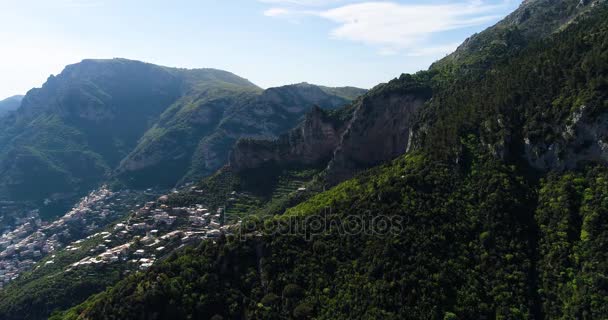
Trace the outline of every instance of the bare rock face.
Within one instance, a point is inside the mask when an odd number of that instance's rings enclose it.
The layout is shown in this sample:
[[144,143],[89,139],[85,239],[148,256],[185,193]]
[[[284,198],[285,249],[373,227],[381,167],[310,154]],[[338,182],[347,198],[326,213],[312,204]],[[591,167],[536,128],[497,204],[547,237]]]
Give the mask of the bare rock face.
[[274,163],[282,166],[297,165],[326,165],[325,176],[330,185],[351,177],[358,171],[389,161],[405,153],[408,149],[416,112],[420,109],[431,96],[430,88],[425,87],[412,77],[405,76],[377,87],[342,111],[342,116],[330,115],[318,108],[313,109],[307,116],[305,121],[285,135],[274,141],[242,140],[237,143],[231,154],[230,168],[237,171],[259,167],[266,163]]
[[[114,174],[125,180],[143,181],[170,186],[196,180],[211,174],[227,163],[231,149],[239,139],[275,139],[295,126],[315,104],[326,109],[335,109],[351,102],[343,95],[353,90],[349,88],[328,88],[304,83],[263,90],[247,90],[227,88],[218,88],[190,94],[180,99],[162,114],[157,124],[145,133],[137,147],[125,157]],[[160,172],[169,171],[173,173],[171,178],[152,180]],[[151,177],[145,180],[139,176]]]
[[562,135],[555,141],[550,142],[540,141],[532,141],[528,138],[524,138],[525,150],[525,157],[529,164],[533,167],[540,170],[556,170],[571,169],[575,168],[584,162],[589,163],[608,163],[608,113],[603,113],[599,115],[594,115],[592,111],[584,105],[574,111],[563,128],[558,128]]
[[313,165],[330,158],[340,139],[340,133],[343,128],[332,121],[322,109],[315,107],[307,115],[304,121],[297,127],[275,141],[244,139],[239,141],[231,153],[230,162],[231,167],[237,171],[254,168],[270,161],[284,165]]
[[397,93],[373,99],[364,99],[355,111],[353,118],[343,134],[339,145],[335,152],[332,160],[329,164],[327,169],[329,181],[339,181],[349,177],[356,171],[376,165],[405,153],[408,148],[414,113],[423,106],[427,98],[423,95],[411,94],[402,95]]

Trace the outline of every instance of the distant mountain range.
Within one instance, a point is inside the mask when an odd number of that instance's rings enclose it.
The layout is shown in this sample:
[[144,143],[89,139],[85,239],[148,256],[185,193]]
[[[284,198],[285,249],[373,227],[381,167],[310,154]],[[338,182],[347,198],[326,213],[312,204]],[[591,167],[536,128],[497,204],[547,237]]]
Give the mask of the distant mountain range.
[[102,181],[110,180],[127,186],[145,188],[155,186],[168,187],[210,174],[227,162],[230,148],[240,137],[273,138],[293,127],[314,105],[330,109],[342,106],[366,90],[354,88],[328,88],[304,83],[263,90],[245,79],[225,71],[210,69],[176,69],[123,59],[87,60],[66,67],[60,75],[50,77],[42,87],[28,92],[18,110],[0,119],[0,199],[31,201],[61,199],[92,188]]
[[23,98],[23,96],[21,95],[16,95],[11,97],[10,97],[0,101],[0,117],[7,114],[8,113],[17,109],[20,105]]

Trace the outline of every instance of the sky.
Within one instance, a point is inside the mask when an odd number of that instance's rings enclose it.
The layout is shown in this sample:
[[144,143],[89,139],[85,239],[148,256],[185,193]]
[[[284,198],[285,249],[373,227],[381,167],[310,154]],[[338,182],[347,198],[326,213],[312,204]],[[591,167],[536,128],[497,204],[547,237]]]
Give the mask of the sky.
[[410,73],[425,69],[434,61],[453,51],[467,37],[496,23],[519,5],[519,0],[392,0],[386,1],[344,0],[45,0],[0,0],[0,99],[17,94],[24,94],[33,87],[40,87],[51,74],[57,75],[67,65],[89,58],[126,58],[174,67],[223,69],[248,79],[263,88],[303,82],[332,86],[353,86],[369,88],[397,77],[402,73]]

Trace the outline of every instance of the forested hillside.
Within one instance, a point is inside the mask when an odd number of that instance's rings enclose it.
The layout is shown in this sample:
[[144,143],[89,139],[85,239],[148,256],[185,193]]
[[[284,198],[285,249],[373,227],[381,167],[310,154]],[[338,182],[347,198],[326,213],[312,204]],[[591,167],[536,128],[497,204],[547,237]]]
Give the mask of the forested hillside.
[[227,162],[230,150],[238,139],[245,138],[272,139],[294,127],[313,106],[329,109],[335,109],[348,103],[350,98],[341,97],[352,93],[354,99],[365,90],[353,88],[325,88],[304,83],[268,89],[258,94],[231,92],[209,92],[184,98],[174,104],[161,115],[159,122],[146,132],[135,149],[123,159],[114,174],[131,186],[144,187],[156,185],[172,186],[179,182],[191,182],[211,174]]
[[228,87],[237,90],[260,90],[251,83],[227,72],[216,70],[187,70],[171,69],[135,61],[120,59],[106,60],[88,60],[69,66],[59,75],[50,77],[42,88],[33,89],[24,97],[20,108],[8,117],[2,118],[2,126],[0,130],[0,173],[0,197],[9,200],[29,200],[60,199],[96,186],[137,144],[140,137],[167,107],[182,95],[190,93],[195,89]]
[[388,164],[369,170],[276,215],[267,218],[252,216],[244,220],[239,234],[180,251],[147,272],[135,274],[79,306],[55,315],[55,319],[161,319],[165,318],[268,319],[603,319],[608,311],[608,285],[605,278],[608,247],[608,182],[606,136],[608,77],[608,10],[604,1],[527,1],[503,22],[471,39],[454,54],[415,76],[403,76],[432,91],[432,97],[417,113],[409,152]]
[[246,80],[228,72],[214,69],[181,69],[164,67],[125,59],[87,60],[67,67],[60,75],[50,77],[42,87],[30,90],[24,98],[19,109],[0,119],[0,199],[13,201],[46,202],[70,201],[104,181],[112,180],[119,186],[145,188],[158,186],[167,188],[208,175],[226,163],[231,146],[241,137],[273,138],[295,126],[304,114],[314,106],[331,109],[340,107],[365,90],[354,88],[329,88],[306,84],[299,84],[263,90]]

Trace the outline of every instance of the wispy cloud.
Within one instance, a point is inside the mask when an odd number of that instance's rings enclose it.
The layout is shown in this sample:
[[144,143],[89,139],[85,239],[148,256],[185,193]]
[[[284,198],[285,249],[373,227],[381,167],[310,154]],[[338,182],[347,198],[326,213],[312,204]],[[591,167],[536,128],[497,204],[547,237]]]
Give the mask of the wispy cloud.
[[265,16],[274,17],[291,14],[289,13],[291,12],[287,9],[283,8],[272,8],[265,10],[264,13]]
[[[292,17],[298,15],[313,15],[336,23],[338,26],[329,32],[331,38],[358,42],[378,48],[379,53],[383,55],[390,55],[402,52],[410,56],[437,55],[448,53],[456,47],[455,43],[439,44],[430,42],[431,37],[436,34],[453,30],[480,25],[496,20],[501,16],[497,13],[504,9],[503,4],[488,4],[480,0],[474,0],[466,2],[443,4],[408,4],[396,2],[382,1],[352,3],[339,6],[331,6],[332,1],[298,0],[260,0],[264,2],[285,5],[266,10],[265,15],[275,17]],[[310,5],[321,5],[322,1],[326,9],[311,10]],[[286,5],[292,5],[288,10]]]
[[90,8],[99,7],[104,5],[104,2],[100,0],[59,0],[54,3],[54,5],[69,8]]
[[317,7],[321,6],[334,5],[341,2],[345,2],[345,0],[258,0],[263,3],[267,3],[277,5],[287,5],[310,6],[317,6]]

